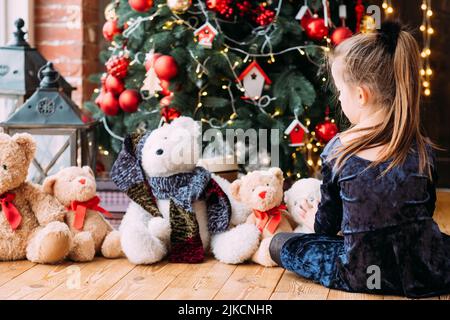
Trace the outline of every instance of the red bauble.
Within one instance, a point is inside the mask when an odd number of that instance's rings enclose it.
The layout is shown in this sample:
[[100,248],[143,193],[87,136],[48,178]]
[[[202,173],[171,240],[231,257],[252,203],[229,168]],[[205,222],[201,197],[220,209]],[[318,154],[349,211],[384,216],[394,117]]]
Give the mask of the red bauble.
[[137,111],[140,103],[141,101],[141,97],[138,91],[129,89],[127,90],[126,90],[121,94],[119,98],[119,102],[120,108],[124,111],[129,113],[133,113]]
[[160,102],[159,101],[161,107],[169,107],[172,101],[173,97],[174,96],[171,95],[167,96],[161,99]]
[[233,15],[234,11],[233,4],[233,0],[207,0],[206,2],[208,9],[213,10],[217,12],[222,16],[226,18],[231,18]]
[[337,125],[334,123],[328,118],[326,118],[324,122],[318,124],[315,129],[317,139],[321,142],[324,143],[328,143],[338,132],[339,131]]
[[160,85],[162,89],[161,94],[165,96],[167,96],[171,94],[172,93],[169,88],[170,86],[170,82],[166,80],[161,80],[160,83]]
[[149,57],[145,62],[145,65],[146,71],[149,71],[150,68],[154,67],[154,64],[158,58],[162,56],[162,54],[156,53],[155,53]]
[[318,41],[322,40],[325,36],[327,36],[329,32],[328,27],[325,26],[325,22],[323,18],[314,17],[310,19],[309,20],[306,25],[305,31],[307,35],[310,39]]
[[109,92],[108,92],[104,94],[100,107],[104,114],[110,116],[116,116],[119,111],[119,103],[117,99],[113,93]]
[[130,7],[136,11],[141,12],[145,12],[149,10],[153,5],[153,0],[128,0]]
[[339,28],[335,29],[331,36],[332,43],[336,46],[343,42],[345,40],[349,38],[353,35],[353,33],[349,28],[345,27],[337,27]]
[[106,64],[106,66],[108,73],[120,79],[122,79],[126,77],[128,71],[128,67],[130,63],[130,62],[128,58],[123,56],[119,57],[118,56],[114,56],[110,58]]
[[164,121],[169,122],[181,116],[181,113],[177,110],[174,108],[167,107],[163,107],[161,110],[161,116],[166,120]]
[[163,55],[156,60],[154,64],[154,68],[157,75],[159,79],[168,81],[177,76],[178,72],[178,66],[175,59],[171,56],[167,55]]
[[125,88],[124,84],[122,80],[112,75],[108,75],[105,81],[105,89],[109,92],[111,92],[116,95],[120,95],[125,89]]
[[103,100],[103,98],[107,91],[106,92],[105,88],[102,88],[100,93],[95,100],[95,104],[100,107]]
[[106,21],[103,27],[103,35],[106,40],[111,42],[114,38],[116,35],[121,34],[122,30],[118,27],[118,22],[115,18],[115,20]]

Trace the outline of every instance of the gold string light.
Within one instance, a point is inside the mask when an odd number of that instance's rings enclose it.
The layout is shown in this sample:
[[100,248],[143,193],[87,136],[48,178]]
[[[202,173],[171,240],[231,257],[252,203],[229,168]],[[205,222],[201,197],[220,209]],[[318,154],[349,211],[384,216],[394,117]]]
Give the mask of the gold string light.
[[432,26],[431,19],[433,15],[431,4],[431,0],[422,0],[421,9],[423,13],[423,21],[420,29],[423,35],[423,49],[421,53],[421,56],[423,60],[423,65],[421,73],[423,92],[424,96],[431,96],[431,78],[433,74],[433,69],[432,71],[430,62],[431,50],[431,38],[435,31]]
[[392,5],[392,1],[390,0],[385,0],[382,5],[382,7],[384,10],[386,15],[389,16],[393,14],[394,13],[394,9]]

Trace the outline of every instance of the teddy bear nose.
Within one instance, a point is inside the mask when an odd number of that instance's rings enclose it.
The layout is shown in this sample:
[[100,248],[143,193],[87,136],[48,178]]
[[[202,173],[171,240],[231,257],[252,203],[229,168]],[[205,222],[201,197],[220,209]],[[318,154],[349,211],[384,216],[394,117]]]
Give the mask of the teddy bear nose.
[[268,191],[264,191],[259,193],[259,196],[261,199],[265,199],[267,192]]
[[79,179],[79,183],[83,185],[86,183],[86,179],[82,178],[83,179]]
[[162,149],[158,149],[156,152],[157,155],[162,155],[164,151]]

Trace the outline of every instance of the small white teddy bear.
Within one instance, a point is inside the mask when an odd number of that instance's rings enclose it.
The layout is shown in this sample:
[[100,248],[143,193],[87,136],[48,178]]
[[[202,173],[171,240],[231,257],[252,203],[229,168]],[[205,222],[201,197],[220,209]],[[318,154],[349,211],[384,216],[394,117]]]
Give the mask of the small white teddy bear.
[[259,242],[259,232],[254,226],[242,225],[232,229],[232,224],[238,224],[245,220],[250,212],[228,200],[229,183],[210,174],[206,169],[195,166],[199,162],[201,129],[197,122],[187,117],[181,117],[151,132],[132,135],[125,140],[123,149],[112,169],[112,179],[122,191],[126,192],[132,201],[122,221],[120,228],[122,250],[131,262],[137,264],[151,264],[159,261],[168,255],[171,262],[198,263],[202,261],[209,248],[220,261],[227,263],[237,263],[251,257],[254,248]]
[[316,206],[321,200],[321,193],[320,189],[321,185],[321,181],[313,178],[306,179],[302,179],[298,181],[287,191],[285,193],[284,199],[288,209],[289,214],[295,222],[297,226],[294,232],[299,233],[304,233],[309,234],[314,233],[314,230],[307,226],[309,225],[313,225],[313,221],[306,222],[303,213],[302,207],[302,202],[306,200],[307,203],[311,206]]

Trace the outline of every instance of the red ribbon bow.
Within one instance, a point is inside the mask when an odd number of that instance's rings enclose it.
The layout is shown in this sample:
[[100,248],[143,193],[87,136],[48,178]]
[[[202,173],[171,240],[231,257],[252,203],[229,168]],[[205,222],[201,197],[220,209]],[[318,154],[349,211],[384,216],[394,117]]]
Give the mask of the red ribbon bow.
[[277,228],[281,221],[283,211],[286,211],[287,209],[286,205],[282,204],[278,206],[267,211],[253,210],[256,217],[259,221],[257,226],[261,233],[265,228],[272,234],[274,234]]
[[15,198],[15,194],[11,193],[6,193],[2,195],[1,194],[0,199],[1,207],[6,219],[10,225],[13,231],[15,231],[19,226],[22,220],[22,216],[21,216],[19,211],[18,210],[12,202]]
[[100,201],[100,197],[96,196],[89,200],[84,202],[72,201],[71,205],[69,209],[75,212],[75,220],[72,226],[78,230],[82,230],[84,225],[85,217],[88,209],[100,212],[106,216],[110,218],[112,217],[111,213],[110,213],[105,209],[99,206]]

